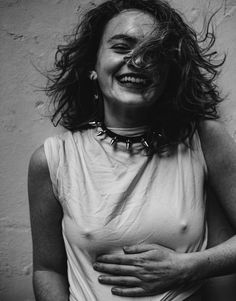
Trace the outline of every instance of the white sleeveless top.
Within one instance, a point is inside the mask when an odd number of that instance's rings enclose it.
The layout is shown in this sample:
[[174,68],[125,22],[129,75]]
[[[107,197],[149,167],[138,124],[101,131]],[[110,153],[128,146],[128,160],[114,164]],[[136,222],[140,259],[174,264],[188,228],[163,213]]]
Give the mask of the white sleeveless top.
[[99,284],[98,279],[99,273],[93,269],[93,265],[98,255],[112,252],[123,253],[122,246],[147,243],[159,244],[180,252],[192,252],[202,250],[206,247],[207,239],[205,216],[205,194],[206,166],[200,144],[200,140],[196,132],[193,137],[192,148],[180,144],[175,154],[161,157],[156,154],[150,157],[140,150],[140,146],[135,144],[133,154],[126,150],[124,143],[120,142],[115,148],[110,143],[110,138],[97,136],[97,129],[88,129],[74,133],[68,132],[61,135],[49,138],[45,142],[44,147],[54,192],[63,209],[64,215],[62,222],[63,234],[68,261],[68,278],[70,286],[70,301],[132,301],[136,300],[143,301],[182,301],[196,291],[200,286],[181,288],[156,296],[136,298],[114,296],[111,292],[111,286]]

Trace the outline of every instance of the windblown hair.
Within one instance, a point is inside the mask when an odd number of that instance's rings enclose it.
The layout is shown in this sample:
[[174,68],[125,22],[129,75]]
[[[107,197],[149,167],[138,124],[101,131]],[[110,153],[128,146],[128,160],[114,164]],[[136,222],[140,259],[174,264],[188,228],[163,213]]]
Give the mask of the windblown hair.
[[147,38],[135,48],[131,58],[132,63],[137,69],[146,70],[151,74],[158,74],[159,62],[166,62],[170,67],[166,87],[160,98],[155,103],[150,120],[152,128],[161,130],[169,144],[177,144],[191,137],[201,119],[218,119],[217,106],[222,99],[219,93],[215,80],[225,59],[217,60],[217,52],[211,50],[215,40],[214,32],[209,30],[210,19],[205,28],[205,32],[200,38],[193,29],[186,24],[178,12],[169,6],[166,2],[159,0],[109,0],[93,8],[86,13],[72,35],[68,44],[59,46],[56,53],[54,69],[48,73],[48,83],[45,89],[46,93],[51,99],[55,109],[52,118],[55,125],[59,123],[64,127],[72,131],[78,130],[89,122],[103,119],[102,110],[94,99],[94,87],[89,77],[89,72],[94,69],[96,62],[98,47],[107,22],[125,9],[137,9],[150,14],[157,20],[158,28],[158,34]]

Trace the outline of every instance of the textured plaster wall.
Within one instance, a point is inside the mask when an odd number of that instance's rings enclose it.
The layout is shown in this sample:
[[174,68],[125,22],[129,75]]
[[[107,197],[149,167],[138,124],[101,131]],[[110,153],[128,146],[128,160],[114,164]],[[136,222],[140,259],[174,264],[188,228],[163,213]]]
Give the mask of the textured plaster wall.
[[[67,0],[0,0],[0,33],[1,37],[0,56],[1,63],[0,84],[0,137],[1,141],[0,156],[0,241],[0,300],[6,301],[21,300],[27,301],[34,300],[32,291],[31,278],[32,273],[31,242],[26,184],[27,178],[27,169],[29,158],[34,149],[42,143],[46,137],[52,135],[58,131],[51,126],[48,120],[40,115],[44,110],[44,103],[46,99],[44,94],[36,91],[38,86],[42,86],[46,81],[35,68],[34,65],[43,70],[49,67],[52,61],[56,45],[61,42],[64,33],[68,33],[78,19],[78,5],[84,6],[85,1]],[[172,0],[171,3],[177,8],[185,13],[188,22],[199,29],[206,13],[210,13],[216,9],[221,8],[214,20],[217,31],[217,42],[216,47],[221,50],[227,52],[228,56],[219,81],[220,86],[224,93],[228,93],[228,98],[221,106],[222,116],[230,133],[236,138],[236,30],[236,0]]]

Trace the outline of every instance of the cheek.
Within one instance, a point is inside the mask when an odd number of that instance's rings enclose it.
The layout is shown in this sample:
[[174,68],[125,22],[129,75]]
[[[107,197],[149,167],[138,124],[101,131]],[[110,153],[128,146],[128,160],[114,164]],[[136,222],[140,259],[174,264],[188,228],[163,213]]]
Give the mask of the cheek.
[[99,73],[101,77],[112,75],[119,71],[119,70],[122,66],[124,64],[123,55],[117,54],[116,54],[109,49],[105,49],[101,50],[97,58],[97,63],[95,68],[97,72],[98,73]]
[[101,82],[106,80],[107,81],[109,76],[111,73],[111,69],[108,63],[105,62],[105,59],[104,61],[102,57],[98,62],[95,69],[97,73],[98,77],[98,81]]
[[154,86],[147,90],[144,94],[144,98],[148,100],[152,103],[157,101],[158,99],[163,93],[166,88],[168,83],[167,80],[168,74],[168,70],[166,70],[161,72],[160,72],[158,77],[155,83],[155,86]]
[[96,71],[98,76],[98,80],[101,90],[108,90],[113,86],[113,82],[115,78],[116,74],[120,67],[120,62],[119,60],[115,60],[114,57],[110,57],[108,56],[103,60],[102,58],[96,66]]
[[162,93],[166,87],[168,83],[167,81],[169,72],[169,68],[167,66],[167,68],[160,70],[156,83],[157,87],[157,91],[159,95],[162,94]]
[[156,80],[156,84],[157,83],[161,86],[166,83],[167,78],[169,73],[169,67],[168,65],[164,65],[159,67],[161,68],[155,72],[157,72]]

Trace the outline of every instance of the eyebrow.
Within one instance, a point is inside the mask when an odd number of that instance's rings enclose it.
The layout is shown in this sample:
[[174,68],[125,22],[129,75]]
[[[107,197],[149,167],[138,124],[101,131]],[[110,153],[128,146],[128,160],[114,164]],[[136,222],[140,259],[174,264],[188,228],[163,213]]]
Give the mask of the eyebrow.
[[121,39],[126,41],[128,42],[135,43],[139,40],[135,37],[130,35],[124,34],[119,34],[112,36],[108,41],[109,43],[114,41],[115,40],[121,40]]

